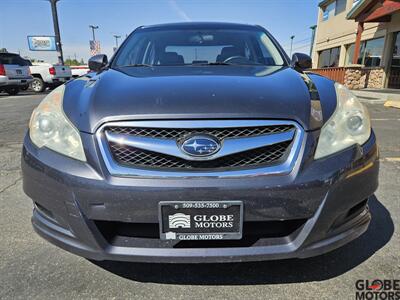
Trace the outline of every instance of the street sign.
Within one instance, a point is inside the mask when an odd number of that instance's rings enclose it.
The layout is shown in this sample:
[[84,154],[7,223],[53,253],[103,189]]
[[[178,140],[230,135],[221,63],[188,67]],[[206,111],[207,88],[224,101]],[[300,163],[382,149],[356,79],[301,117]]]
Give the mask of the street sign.
[[91,40],[89,41],[90,43],[90,52],[91,56],[93,56],[99,54],[100,54],[100,42],[96,40],[95,41]]
[[55,36],[29,36],[27,37],[28,41],[29,50],[34,51],[57,51]]

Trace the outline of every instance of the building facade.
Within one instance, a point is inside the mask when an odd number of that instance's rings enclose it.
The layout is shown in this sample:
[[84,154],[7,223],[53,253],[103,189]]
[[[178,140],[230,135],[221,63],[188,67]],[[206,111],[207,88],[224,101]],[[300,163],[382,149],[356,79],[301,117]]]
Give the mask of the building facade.
[[371,88],[400,88],[400,1],[386,0],[325,0],[319,3],[319,14],[313,50],[313,65],[314,71],[332,78],[354,89],[370,87]]

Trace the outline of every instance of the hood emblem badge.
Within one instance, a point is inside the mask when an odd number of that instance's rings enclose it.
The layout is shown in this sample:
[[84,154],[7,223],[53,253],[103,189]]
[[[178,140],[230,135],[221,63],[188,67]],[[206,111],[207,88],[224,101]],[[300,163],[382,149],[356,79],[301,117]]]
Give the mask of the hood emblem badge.
[[220,142],[215,138],[211,136],[203,135],[197,135],[188,138],[184,140],[180,146],[181,149],[185,154],[196,157],[203,157],[210,156],[216,153],[220,150],[221,146]]

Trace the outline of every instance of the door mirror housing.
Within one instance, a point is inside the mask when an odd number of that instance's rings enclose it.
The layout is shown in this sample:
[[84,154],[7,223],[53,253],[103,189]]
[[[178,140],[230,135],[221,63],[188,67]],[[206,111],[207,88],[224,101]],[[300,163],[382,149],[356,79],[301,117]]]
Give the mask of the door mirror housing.
[[98,72],[102,70],[108,63],[108,59],[106,55],[102,54],[98,54],[90,58],[88,62],[89,69],[92,71]]
[[312,61],[311,57],[306,54],[300,53],[294,53],[292,57],[291,64],[292,67],[296,70],[301,72],[305,70],[310,69],[312,66]]

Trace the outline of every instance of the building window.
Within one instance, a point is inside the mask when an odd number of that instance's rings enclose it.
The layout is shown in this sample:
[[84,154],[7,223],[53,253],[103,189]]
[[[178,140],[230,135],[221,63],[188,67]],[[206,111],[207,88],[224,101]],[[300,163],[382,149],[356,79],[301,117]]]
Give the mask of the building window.
[[396,67],[399,68],[400,66],[400,32],[396,32],[395,34],[394,32],[394,41],[392,58],[391,65],[392,67]]
[[354,54],[354,50],[355,44],[351,44],[346,46],[346,52],[345,65],[351,65],[353,60]]
[[347,0],[336,0],[327,5],[323,10],[323,16],[322,20],[325,21],[332,17],[341,13],[345,11],[346,10],[346,6]]
[[325,21],[334,16],[335,14],[336,1],[333,2],[327,5],[323,11],[323,21]]
[[335,15],[337,15],[345,11],[346,10],[346,6],[347,0],[336,0]]
[[[361,42],[360,46],[360,50],[358,59],[357,64],[365,65],[367,67],[375,67],[380,66],[382,58],[384,47],[384,37],[381,38],[373,39]],[[354,53],[354,49],[356,45],[352,44],[347,46],[346,57],[346,62],[345,60],[346,65],[352,64]]]
[[380,66],[384,48],[384,38],[382,37],[383,38],[374,39],[363,42],[361,45],[359,58],[357,63],[365,65],[367,67],[371,67]]
[[340,47],[334,47],[336,48],[327,49],[320,52],[319,53],[318,68],[338,67],[340,54]]
[[400,32],[393,33],[394,37],[394,41],[392,57],[390,68],[390,72],[388,78],[388,87],[391,88],[395,88],[399,89],[400,87]]

